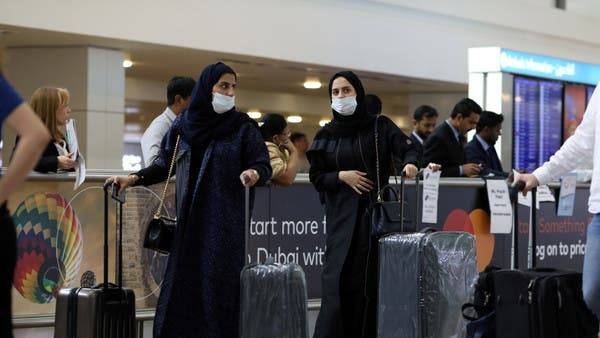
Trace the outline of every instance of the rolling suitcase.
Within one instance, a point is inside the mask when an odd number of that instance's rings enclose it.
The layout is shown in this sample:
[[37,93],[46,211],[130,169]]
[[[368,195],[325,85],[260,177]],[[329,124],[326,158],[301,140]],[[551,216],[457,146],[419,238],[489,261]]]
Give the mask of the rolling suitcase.
[[[240,338],[308,338],[307,311],[307,295],[305,277],[302,268],[295,264],[263,263],[245,265],[241,273],[241,299],[240,322]],[[248,235],[250,222],[249,189],[246,188],[245,204],[246,226],[246,249],[248,245]]]
[[[582,288],[582,273],[546,268],[536,268],[535,254],[536,244],[536,203],[535,199],[536,195],[535,189],[532,193],[532,205],[530,213],[528,245],[528,269],[519,270],[518,239],[517,231],[513,231],[513,269],[500,270],[493,273],[495,297],[496,338],[597,338],[598,334],[598,320],[587,307],[583,299]],[[518,210],[518,203],[515,197],[513,209]],[[515,211],[515,224],[518,224],[518,217]]]
[[[104,186],[104,282],[91,288],[66,288],[60,290],[57,299],[55,315],[55,325],[54,338],[136,338],[135,315],[135,296],[133,290],[122,288],[122,201],[117,202],[119,206],[119,228],[117,272],[118,285],[108,282],[108,187]],[[113,186],[113,191],[119,188]]]
[[[474,237],[466,232],[440,232],[424,230],[418,233],[398,233],[385,236],[379,240],[379,279],[377,325],[377,338],[439,338],[458,337],[463,329],[461,307],[468,299],[472,293],[473,285],[477,277]],[[418,210],[414,210],[415,215],[414,223],[418,224]],[[419,198],[417,185],[417,200]]]

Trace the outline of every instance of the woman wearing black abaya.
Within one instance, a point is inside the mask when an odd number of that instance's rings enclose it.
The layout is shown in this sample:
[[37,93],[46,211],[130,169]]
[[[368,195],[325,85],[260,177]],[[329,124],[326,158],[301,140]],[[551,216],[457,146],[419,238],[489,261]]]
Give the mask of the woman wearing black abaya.
[[192,93],[192,100],[187,111],[177,118],[163,141],[163,145],[158,157],[151,166],[131,175],[109,178],[108,182],[116,180],[123,188],[134,185],[150,185],[166,179],[177,137],[181,136],[176,158],[177,190],[177,229],[173,248],[169,258],[154,321],[154,338],[229,338],[238,336],[240,293],[240,273],[244,263],[244,186],[252,186],[265,183],[271,176],[268,153],[256,123],[244,114],[237,111],[234,106],[234,95],[237,78],[234,71],[221,62],[208,66],[204,69]]
[[[326,257],[322,278],[322,303],[315,330],[314,338],[351,337],[375,337],[376,323],[375,319],[377,302],[377,252],[376,239],[370,237],[370,224],[365,215],[368,207],[376,198],[375,117],[367,112],[364,102],[365,91],[358,77],[349,70],[334,74],[329,83],[329,91],[333,116],[333,120],[318,132],[307,155],[311,164],[310,180],[318,191],[325,206],[327,219]],[[391,120],[382,115],[377,120],[381,185],[389,181],[392,154],[403,161],[403,169],[408,177],[414,177],[417,173],[417,153],[410,140]]]

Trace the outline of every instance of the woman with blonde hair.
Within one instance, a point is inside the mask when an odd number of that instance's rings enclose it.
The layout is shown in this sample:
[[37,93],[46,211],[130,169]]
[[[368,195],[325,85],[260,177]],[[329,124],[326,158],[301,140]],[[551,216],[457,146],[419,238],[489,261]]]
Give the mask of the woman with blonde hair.
[[[56,172],[60,170],[72,170],[76,165],[76,161],[71,158],[71,152],[68,148],[65,135],[65,125],[68,123],[71,110],[69,105],[70,97],[69,91],[63,88],[47,87],[41,87],[34,92],[30,100],[30,106],[43,122],[46,126],[51,135],[51,139],[33,170],[43,173]],[[17,144],[20,139],[17,138]]]

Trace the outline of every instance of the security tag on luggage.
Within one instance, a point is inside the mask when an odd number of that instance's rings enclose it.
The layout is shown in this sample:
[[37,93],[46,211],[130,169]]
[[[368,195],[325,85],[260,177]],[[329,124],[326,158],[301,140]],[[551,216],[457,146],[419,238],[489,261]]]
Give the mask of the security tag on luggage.
[[441,171],[434,172],[428,168],[423,171],[423,186],[422,217],[421,219],[423,223],[437,224],[438,208],[439,182],[441,174]]
[[512,232],[512,208],[509,196],[508,186],[505,180],[489,179],[486,182],[487,193],[489,202],[491,217],[491,226],[490,233],[502,233],[506,234]]
[[561,182],[559,198],[557,210],[557,216],[572,216],[574,207],[576,188],[576,177],[577,177],[575,173],[571,173],[566,175],[561,178]]

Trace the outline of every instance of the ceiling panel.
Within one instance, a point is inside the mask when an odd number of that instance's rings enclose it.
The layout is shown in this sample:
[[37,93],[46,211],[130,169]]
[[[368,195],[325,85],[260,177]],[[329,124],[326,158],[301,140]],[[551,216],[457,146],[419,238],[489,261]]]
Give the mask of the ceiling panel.
[[[308,95],[323,95],[326,91],[327,81],[339,68],[290,62],[249,56],[220,53],[176,47],[72,34],[0,25],[0,42],[0,46],[8,47],[73,46],[91,46],[120,49],[134,62],[134,66],[126,70],[126,76],[157,81],[167,82],[173,75],[183,75],[196,78],[204,65],[220,60],[229,64],[239,74],[239,82],[247,89],[274,92],[281,92]],[[467,92],[467,85],[460,84],[404,77],[395,75],[357,71],[367,91],[386,96],[403,95],[414,93],[444,93]],[[305,90],[302,85],[307,76],[318,76],[323,84],[320,90]]]

